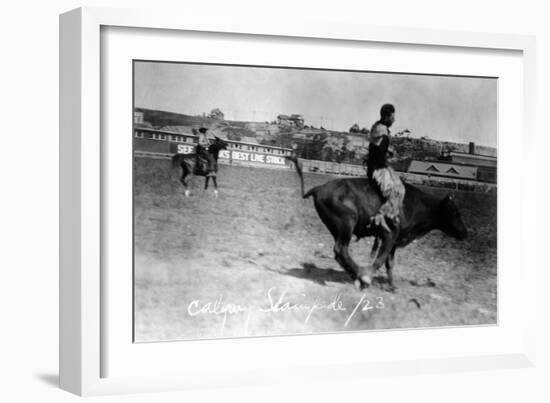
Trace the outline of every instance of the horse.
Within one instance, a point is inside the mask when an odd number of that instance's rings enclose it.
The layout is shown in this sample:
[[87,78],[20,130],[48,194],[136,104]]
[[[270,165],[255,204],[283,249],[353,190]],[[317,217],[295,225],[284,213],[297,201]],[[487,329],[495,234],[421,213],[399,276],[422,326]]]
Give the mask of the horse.
[[171,159],[171,163],[172,171],[180,167],[182,171],[180,181],[183,185],[185,189],[185,196],[190,197],[190,191],[188,186],[193,176],[193,175],[204,176],[205,178],[204,190],[208,189],[209,180],[212,179],[214,186],[214,195],[218,195],[217,175],[218,167],[218,161],[220,150],[227,150],[228,143],[218,137],[215,137],[214,141],[209,147],[207,152],[211,154],[214,160],[213,168],[209,170],[207,169],[208,161],[196,153],[186,154],[175,154]]
[[[436,228],[458,240],[464,240],[468,233],[452,196],[448,195],[440,199],[408,183],[404,183],[406,191],[399,219],[399,223],[387,231],[378,226],[372,224],[371,219],[377,212],[383,201],[377,186],[365,177],[335,179],[305,192],[301,162],[294,156],[286,158],[292,161],[299,176],[302,199],[313,197],[315,208],[320,218],[335,239],[334,251],[335,259],[349,275],[357,288],[362,289],[370,285],[373,276],[384,263],[386,268],[389,290],[394,292],[393,277],[394,255],[397,248],[401,248]],[[360,267],[349,255],[349,244],[354,235],[359,239],[372,236],[376,238],[372,253],[377,253],[376,258],[370,267]]]

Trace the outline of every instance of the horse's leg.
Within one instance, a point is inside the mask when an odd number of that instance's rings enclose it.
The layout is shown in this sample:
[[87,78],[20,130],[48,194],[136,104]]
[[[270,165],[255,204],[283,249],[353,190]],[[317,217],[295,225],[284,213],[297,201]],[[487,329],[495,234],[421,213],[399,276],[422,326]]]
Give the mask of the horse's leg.
[[217,176],[216,178],[216,176],[212,176],[212,178],[214,185],[214,194],[217,198],[218,194]]
[[[171,188],[171,191],[174,192],[175,190],[175,181],[177,176],[179,176],[179,172],[176,172],[177,169],[179,169],[176,163],[172,162],[172,164],[168,172],[168,180],[170,184]],[[179,190],[179,185],[178,188]]]
[[190,191],[188,187],[188,180],[190,180],[192,176],[188,168],[185,164],[182,164],[182,175],[180,179],[180,180],[183,185],[185,189],[185,196],[188,197],[190,196]]
[[171,160],[170,168],[168,171],[168,181],[172,183],[174,179],[175,171],[177,168],[177,163],[175,158],[173,157]]
[[207,190],[208,189],[208,185],[210,177],[211,176],[206,175],[205,177],[205,181],[204,190]]

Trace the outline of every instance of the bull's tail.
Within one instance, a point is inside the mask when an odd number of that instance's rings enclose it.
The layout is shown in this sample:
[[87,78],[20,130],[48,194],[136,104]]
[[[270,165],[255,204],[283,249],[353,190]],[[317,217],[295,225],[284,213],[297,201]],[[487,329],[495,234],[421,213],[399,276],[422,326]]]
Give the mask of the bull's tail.
[[306,199],[314,194],[316,190],[316,188],[311,189],[307,192],[305,192],[304,185],[304,181],[301,161],[298,160],[297,156],[294,154],[290,156],[286,156],[285,158],[293,162],[295,168],[300,180],[300,186],[302,198]]
[[320,186],[316,186],[305,193],[302,197],[305,199],[315,195],[317,191]]

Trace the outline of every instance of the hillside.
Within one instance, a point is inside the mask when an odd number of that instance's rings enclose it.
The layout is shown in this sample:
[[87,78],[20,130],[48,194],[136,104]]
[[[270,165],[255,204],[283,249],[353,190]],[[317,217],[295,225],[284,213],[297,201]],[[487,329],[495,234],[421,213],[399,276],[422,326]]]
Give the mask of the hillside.
[[[363,157],[367,154],[368,140],[368,134],[332,131],[305,125],[301,127],[275,121],[269,122],[256,122],[221,120],[203,116],[194,116],[170,112],[139,108],[134,110],[143,114],[144,124],[159,129],[181,132],[191,132],[192,128],[203,126],[208,127],[211,134],[225,139],[285,147],[296,147],[297,154],[302,158],[361,164]],[[403,137],[394,136],[392,142],[395,152],[392,164],[397,170],[406,170],[412,159],[421,160],[438,158],[442,151],[451,151],[468,152],[468,144],[439,141],[425,138]],[[496,149],[490,147],[476,146],[475,151],[479,154],[496,156]]]

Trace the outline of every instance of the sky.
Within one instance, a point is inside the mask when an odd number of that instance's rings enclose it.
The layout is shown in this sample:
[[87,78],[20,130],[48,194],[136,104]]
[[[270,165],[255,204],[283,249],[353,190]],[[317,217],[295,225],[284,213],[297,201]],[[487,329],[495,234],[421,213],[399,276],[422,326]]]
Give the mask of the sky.
[[192,115],[198,115],[209,112],[214,108],[221,109],[227,120],[262,121],[274,121],[279,114],[302,114],[306,124],[333,130],[347,131],[355,123],[368,128],[379,118],[380,107],[385,103],[392,103],[396,110],[392,134],[408,128],[414,137],[426,136],[432,139],[465,143],[472,141],[480,145],[497,147],[497,79],[491,78],[422,75],[251,67],[245,66],[228,66],[154,62],[134,62],[134,106]]

